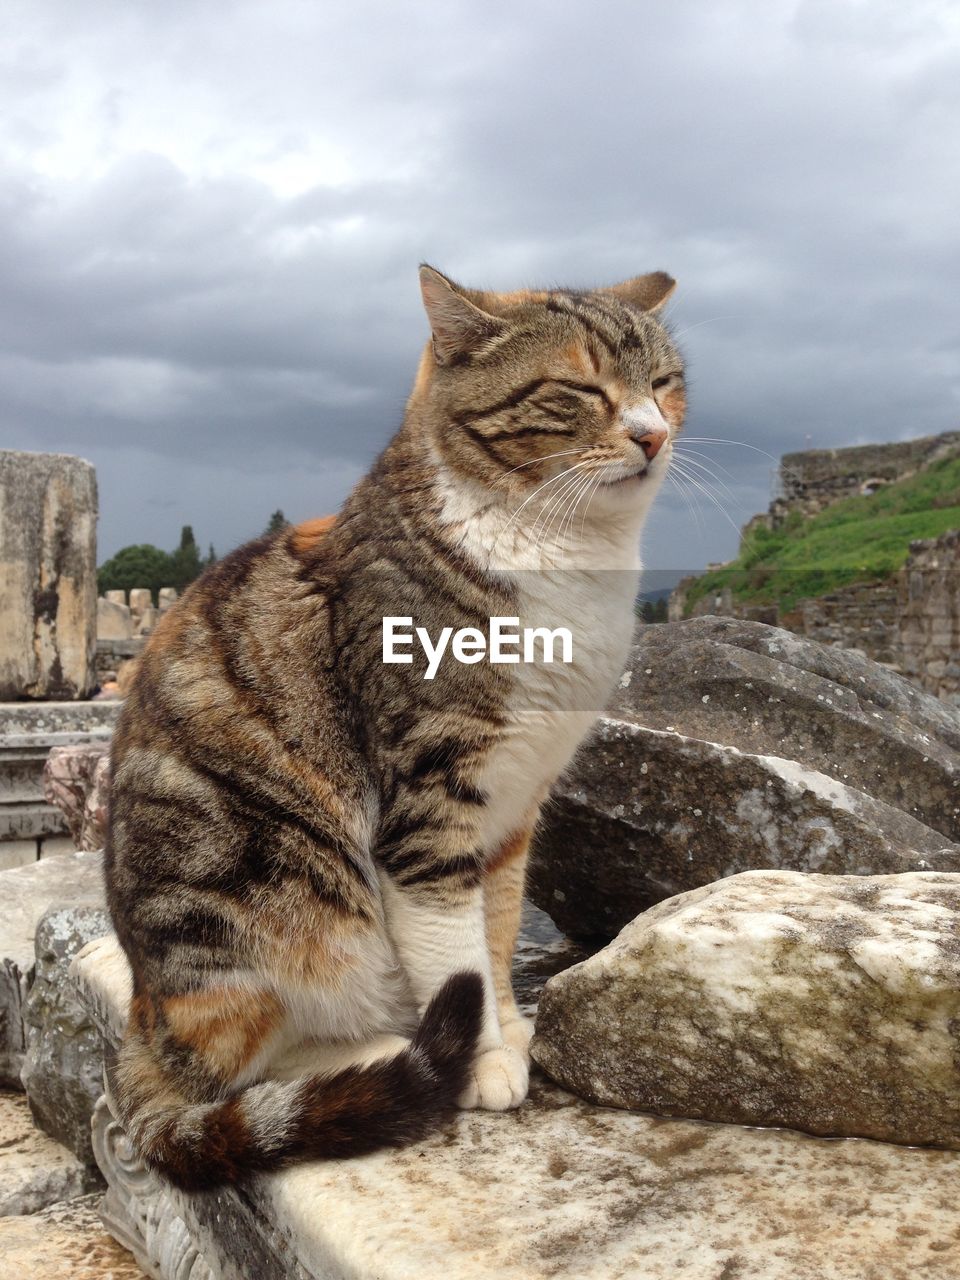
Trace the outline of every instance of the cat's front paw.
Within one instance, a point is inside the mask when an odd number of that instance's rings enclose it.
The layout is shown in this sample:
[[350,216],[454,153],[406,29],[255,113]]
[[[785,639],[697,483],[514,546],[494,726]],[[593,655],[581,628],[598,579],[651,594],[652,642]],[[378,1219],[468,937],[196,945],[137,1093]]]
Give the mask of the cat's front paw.
[[523,1055],[511,1046],[505,1044],[481,1053],[474,1061],[467,1086],[459,1100],[459,1105],[465,1109],[482,1109],[502,1111],[517,1107],[523,1102],[526,1096],[529,1082],[529,1070]]
[[530,1057],[529,1047],[534,1033],[534,1024],[532,1019],[526,1017],[519,1012],[501,1021],[501,1032],[504,1043],[515,1050],[523,1057],[525,1062],[529,1065]]

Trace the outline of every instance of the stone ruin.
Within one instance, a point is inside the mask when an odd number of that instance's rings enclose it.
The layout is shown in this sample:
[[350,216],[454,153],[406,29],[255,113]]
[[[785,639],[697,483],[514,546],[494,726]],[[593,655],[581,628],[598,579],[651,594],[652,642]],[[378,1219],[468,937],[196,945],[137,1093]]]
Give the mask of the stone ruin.
[[160,588],[156,606],[149,588],[134,588],[127,592],[123,590],[109,590],[96,601],[96,670],[98,682],[102,686],[116,682],[124,665],[139,656],[159,618],[177,599],[178,593],[174,587]]
[[778,475],[779,494],[772,502],[767,515],[755,518],[773,529],[780,528],[795,511],[808,518],[843,498],[870,494],[889,484],[906,478],[938,461],[960,454],[960,431],[933,436],[919,437],[905,441],[827,450],[814,450],[787,454],[782,457]]
[[81,459],[60,455],[0,451],[0,678],[0,869],[18,866],[74,847],[62,812],[45,797],[43,768],[52,748],[99,743],[107,747],[117,709],[89,700],[96,685],[96,551],[97,485],[93,467]]
[[[0,1253],[5,1277],[40,1275],[38,1259],[54,1258],[58,1274],[163,1280],[384,1280],[453,1275],[459,1280],[666,1280],[795,1280],[799,1275],[898,1280],[960,1276],[960,1215],[954,1194],[960,1169],[960,1069],[955,1050],[960,1008],[960,805],[960,712],[870,661],[757,623],[707,617],[673,626],[642,627],[612,702],[547,812],[537,846],[514,973],[518,1000],[538,1022],[533,1055],[543,1068],[523,1109],[509,1114],[462,1113],[449,1130],[412,1147],[359,1160],[318,1162],[204,1195],[181,1194],[142,1166],[119,1123],[102,1068],[124,1032],[130,977],[104,909],[101,852],[109,798],[106,750],[117,702],[16,702],[21,720],[0,721],[2,749],[31,749],[16,765],[23,780],[46,758],[42,796],[82,851],[0,871],[0,1124]],[[930,646],[957,652],[947,550],[935,544],[913,549],[942,588],[931,613],[920,579],[902,583],[921,678],[949,675],[920,667]],[[154,602],[139,592],[105,602],[128,611],[131,643]],[[100,1219],[137,1260],[104,1236]],[[92,734],[89,707],[105,718]]]
[[[777,625],[826,645],[859,651],[872,660],[897,671],[933,695],[960,706],[960,531],[949,531],[936,539],[912,543],[906,564],[892,580],[870,583],[854,583],[800,603],[789,613],[781,614],[776,605],[739,604],[727,587],[699,599],[690,610],[689,617],[726,616]],[[809,517],[844,498],[872,491],[960,453],[960,432],[896,443],[783,455],[779,480],[781,492],[768,509],[743,526],[741,547],[756,527],[780,528],[794,511]],[[668,602],[668,620],[675,623],[687,616],[687,594],[699,575],[681,579]]]

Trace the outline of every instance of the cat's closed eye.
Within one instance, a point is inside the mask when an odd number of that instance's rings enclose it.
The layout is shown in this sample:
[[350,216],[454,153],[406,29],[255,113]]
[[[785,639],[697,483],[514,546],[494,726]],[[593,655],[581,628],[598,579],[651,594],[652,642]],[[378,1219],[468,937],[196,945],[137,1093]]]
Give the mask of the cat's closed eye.
[[651,388],[655,391],[666,386],[675,378],[681,376],[676,372],[671,372],[654,378],[651,383]]

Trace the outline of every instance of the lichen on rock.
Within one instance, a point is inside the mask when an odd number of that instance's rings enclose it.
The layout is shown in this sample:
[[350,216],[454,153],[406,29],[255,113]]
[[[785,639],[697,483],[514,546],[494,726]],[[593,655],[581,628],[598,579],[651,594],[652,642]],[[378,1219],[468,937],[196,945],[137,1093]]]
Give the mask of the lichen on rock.
[[555,1080],[595,1103],[676,1116],[752,1125],[785,1126],[824,1136],[855,1136],[960,1149],[960,874],[916,873],[863,877],[757,871],[740,874],[662,903],[639,916],[605,949],[548,981],[541,999],[532,1056]]

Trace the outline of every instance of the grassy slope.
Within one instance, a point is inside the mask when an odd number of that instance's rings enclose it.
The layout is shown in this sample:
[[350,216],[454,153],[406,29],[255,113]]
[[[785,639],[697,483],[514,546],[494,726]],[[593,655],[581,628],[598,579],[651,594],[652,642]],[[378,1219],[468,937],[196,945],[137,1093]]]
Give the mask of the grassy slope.
[[746,603],[778,603],[782,612],[790,609],[801,599],[821,595],[849,583],[888,579],[905,561],[913,540],[934,537],[949,529],[960,528],[960,458],[952,458],[869,496],[844,499],[809,520],[794,514],[780,531],[757,530],[734,562],[697,580],[688,595],[688,607],[706,594],[729,586],[737,600]]

